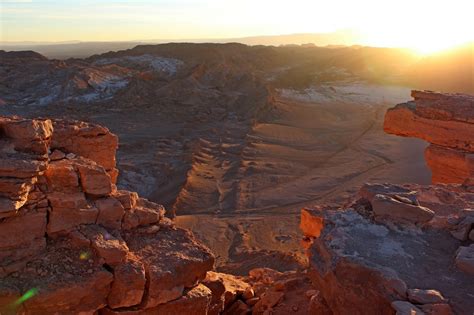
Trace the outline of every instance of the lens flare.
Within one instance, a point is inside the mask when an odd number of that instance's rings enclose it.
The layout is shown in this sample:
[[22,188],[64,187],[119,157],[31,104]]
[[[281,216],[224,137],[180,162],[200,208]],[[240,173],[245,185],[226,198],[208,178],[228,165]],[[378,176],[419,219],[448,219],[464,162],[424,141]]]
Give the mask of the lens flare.
[[88,252],[81,252],[79,256],[80,260],[85,260],[89,259],[90,255],[90,253]]
[[30,299],[36,295],[37,295],[38,291],[38,289],[36,288],[32,288],[25,293],[17,300],[14,303],[15,306],[19,306],[20,305],[29,299]]

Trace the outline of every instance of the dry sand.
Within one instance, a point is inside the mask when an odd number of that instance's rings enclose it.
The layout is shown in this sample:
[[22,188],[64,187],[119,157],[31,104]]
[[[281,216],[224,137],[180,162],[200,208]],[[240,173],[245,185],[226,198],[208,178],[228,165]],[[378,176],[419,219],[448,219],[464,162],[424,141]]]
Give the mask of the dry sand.
[[424,141],[395,137],[385,134],[382,129],[383,116],[387,107],[402,99],[409,99],[409,90],[396,87],[384,98],[367,98],[368,102],[363,102],[363,93],[373,93],[373,86],[361,90],[353,99],[346,95],[332,102],[329,97],[304,100],[289,93],[282,93],[277,101],[278,120],[255,124],[245,137],[245,141],[238,144],[224,142],[218,147],[234,147],[238,153],[219,156],[217,148],[211,148],[199,157],[188,174],[187,184],[175,204],[178,224],[189,228],[218,255],[218,266],[221,270],[242,274],[255,267],[271,265],[280,270],[290,270],[304,261],[299,242],[301,237],[298,227],[299,211],[301,207],[317,204],[333,204],[348,201],[363,183],[370,181],[401,183],[412,182],[426,184],[430,182],[430,174],[423,159]]

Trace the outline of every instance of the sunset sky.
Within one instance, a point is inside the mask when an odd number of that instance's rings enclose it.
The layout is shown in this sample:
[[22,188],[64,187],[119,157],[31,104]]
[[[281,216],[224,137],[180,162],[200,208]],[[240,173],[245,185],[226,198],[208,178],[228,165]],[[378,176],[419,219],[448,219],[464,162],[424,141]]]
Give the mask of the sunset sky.
[[64,0],[1,0],[1,41],[67,41],[71,40],[92,41],[115,41],[165,39],[193,39],[232,38],[249,36],[300,33],[311,33],[330,32],[342,29],[350,29],[361,33],[364,39],[361,44],[380,46],[393,46],[414,48],[423,51],[433,51],[463,43],[474,39],[472,14],[474,10],[474,0],[355,0],[284,0],[150,0],[146,1]]

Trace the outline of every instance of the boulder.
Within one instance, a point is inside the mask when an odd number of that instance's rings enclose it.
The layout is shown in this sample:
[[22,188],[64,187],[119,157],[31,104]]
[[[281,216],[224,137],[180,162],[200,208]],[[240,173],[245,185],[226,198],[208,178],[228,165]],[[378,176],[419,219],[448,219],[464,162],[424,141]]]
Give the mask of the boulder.
[[80,191],[79,186],[79,179],[75,169],[71,162],[67,160],[61,160],[61,161],[50,163],[47,170],[46,169],[45,175],[48,185],[50,191],[71,192],[76,192]]
[[114,192],[113,197],[120,201],[125,210],[130,210],[136,206],[139,198],[137,193],[136,192],[132,192],[121,190],[116,190],[118,191]]
[[283,292],[279,292],[269,290],[269,291],[265,292],[260,298],[260,299],[255,305],[252,310],[252,314],[261,314],[275,306],[282,301],[284,297],[284,293]]
[[184,289],[192,287],[205,278],[207,272],[213,268],[214,258],[208,249],[197,243],[188,231],[180,229],[175,229],[161,228],[156,234],[149,234],[144,231],[136,230],[125,235],[125,239],[131,252],[144,264],[148,281],[148,293],[145,297],[143,304],[143,308],[151,308],[156,306],[179,298],[182,294]]
[[117,136],[111,133],[107,128],[97,125],[83,122],[73,121],[55,120],[53,123],[54,130],[51,147],[54,149],[59,149],[65,152],[72,153],[94,161],[108,171],[113,170],[116,164],[115,154],[118,146],[118,140]]
[[121,203],[116,199],[112,197],[108,198],[104,198],[96,200],[95,204],[99,211],[97,219],[97,223],[107,228],[114,229],[120,229],[122,224],[122,219],[125,212],[123,207]]
[[456,267],[465,272],[469,274],[474,275],[474,244],[472,244],[468,246],[463,246],[459,247],[459,249],[456,254],[455,261],[455,263]]
[[419,307],[425,314],[430,315],[453,315],[453,312],[449,304],[439,303],[435,304],[427,304],[419,306]]
[[26,159],[22,159],[22,157],[27,158],[26,156],[21,156],[13,158],[4,157],[0,156],[0,177],[26,178],[30,178],[35,177],[39,175],[46,170],[47,166],[47,162],[35,160]]
[[250,309],[248,305],[242,301],[241,300],[237,300],[236,302],[232,304],[229,308],[222,313],[222,314],[227,315],[246,315],[250,314]]
[[49,146],[51,138],[53,132],[53,128],[51,120],[42,120],[34,119],[36,120],[22,119],[13,119],[8,121],[2,121],[1,127],[2,127],[4,135],[10,139],[14,146],[15,150],[43,155],[48,153]]
[[[394,225],[392,219],[384,217],[374,222],[372,216],[357,212],[351,208],[344,210],[334,210],[322,208],[305,208],[306,213],[321,218],[323,223],[319,237],[314,237],[307,251],[309,259],[309,275],[329,307],[336,314],[393,314],[392,301],[406,301],[408,288],[429,288],[443,293],[443,297],[456,306],[457,312],[462,313],[474,307],[468,296],[468,292],[474,288],[474,284],[460,271],[453,270],[453,259],[460,242],[452,237],[448,231],[430,228],[422,229],[413,225]],[[415,291],[411,291],[413,299]]]
[[396,315],[425,315],[425,313],[417,307],[409,302],[405,301],[395,301],[391,304],[396,313]]
[[169,314],[178,314],[201,315],[208,314],[209,303],[210,303],[212,292],[205,286],[200,284],[188,290],[185,294],[178,298],[165,304],[161,304],[153,308],[146,309],[134,308],[123,310],[113,310],[109,308],[102,309],[100,312],[101,315],[146,315]]
[[86,238],[90,240],[91,248],[95,250],[97,254],[97,256],[103,259],[104,263],[112,267],[125,261],[128,251],[127,245],[123,239],[116,237],[108,232],[108,231],[98,226],[94,225],[90,225],[88,226],[82,226],[80,231]]
[[19,216],[5,219],[0,226],[0,249],[10,248],[14,248],[22,244],[28,244],[35,239],[44,238],[46,227],[46,213],[30,213]]
[[310,237],[319,237],[322,229],[323,227],[323,219],[320,217],[312,216],[309,212],[304,209],[301,210],[300,228],[305,236]]
[[410,288],[407,292],[409,301],[416,304],[433,304],[442,303],[446,302],[446,300],[439,291],[433,290],[411,289]]
[[81,224],[91,224],[95,223],[99,212],[97,208],[91,207],[88,203],[83,193],[69,193],[55,192],[48,195],[48,198],[51,205],[51,209],[49,213],[49,220],[47,228],[48,235],[51,235],[60,232],[64,234],[74,229]]
[[157,210],[148,208],[138,207],[138,206],[134,208],[125,212],[122,223],[122,229],[129,230],[134,229],[138,227],[156,223],[160,221],[160,220],[164,215],[164,208]]
[[95,197],[109,196],[112,192],[112,183],[111,179],[109,175],[103,167],[90,160],[81,159],[80,161],[76,162],[77,167],[80,177],[81,186],[84,192],[89,195]]
[[114,280],[113,280],[110,293],[108,297],[108,306],[112,309],[135,306],[141,303],[145,289],[146,280],[145,273],[145,269],[142,263],[135,259],[129,259],[124,262],[113,267]]
[[251,289],[250,285],[234,276],[226,274],[208,271],[206,278],[201,282],[206,286],[212,291],[212,297],[210,310],[210,314],[218,314],[230,305],[240,296],[249,289]]
[[385,219],[385,218],[396,221],[416,223],[422,223],[426,222],[430,220],[434,217],[435,213],[431,210],[425,207],[420,206],[416,206],[412,204],[400,201],[392,197],[380,194],[378,194],[373,197],[371,204],[376,219]]

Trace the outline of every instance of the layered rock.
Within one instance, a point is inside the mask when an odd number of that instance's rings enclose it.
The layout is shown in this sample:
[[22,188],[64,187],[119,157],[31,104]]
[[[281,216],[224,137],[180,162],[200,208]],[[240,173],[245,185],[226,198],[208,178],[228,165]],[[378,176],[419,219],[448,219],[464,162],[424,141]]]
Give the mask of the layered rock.
[[474,291],[473,250],[474,246],[469,236],[473,229],[474,200],[471,193],[461,185],[420,186],[416,185],[367,184],[360,190],[359,197],[350,208],[331,208],[322,206],[317,208],[306,208],[302,210],[301,227],[305,235],[304,244],[310,261],[309,274],[314,284],[320,289],[325,301],[334,314],[453,314],[469,314],[474,308],[474,304],[471,295]]
[[393,108],[388,110],[385,117],[384,129],[387,133],[409,137],[415,137],[423,139],[430,143],[425,152],[425,159],[432,172],[432,183],[462,183],[474,176],[474,96],[458,94],[447,94],[424,91],[412,91],[413,101],[397,105]]
[[209,250],[196,242],[190,232],[175,227],[172,221],[164,217],[165,210],[162,206],[141,198],[136,193],[117,190],[114,184],[118,173],[115,167],[115,154],[118,143],[117,137],[101,126],[80,122],[0,118],[0,165],[0,314],[91,314],[97,312],[107,314],[150,314],[188,311],[192,314],[207,314],[211,304],[211,290],[200,283],[213,268],[214,258]]

